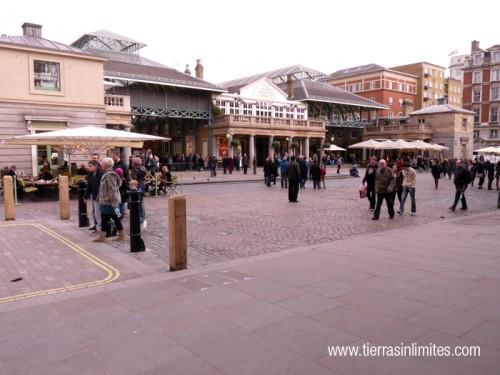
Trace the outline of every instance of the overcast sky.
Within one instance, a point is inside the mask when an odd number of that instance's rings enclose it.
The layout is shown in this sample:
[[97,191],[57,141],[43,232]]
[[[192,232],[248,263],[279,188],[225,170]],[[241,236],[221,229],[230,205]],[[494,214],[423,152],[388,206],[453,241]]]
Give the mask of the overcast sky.
[[188,62],[193,70],[196,58],[202,58],[205,69],[205,79],[215,83],[289,65],[300,64],[328,73],[343,68],[371,63],[376,63],[389,67],[423,60],[448,67],[450,52],[457,50],[461,53],[469,53],[471,39],[480,40],[482,49],[500,43],[500,1],[476,0],[472,2],[435,0],[400,1],[378,0],[319,1],[273,0],[232,1],[222,0],[169,1],[131,0],[112,1],[94,0],[77,1],[3,0],[0,13],[0,34],[20,35],[22,22],[42,23],[44,38],[69,44],[85,33],[105,29],[124,35],[147,44],[140,54],[182,71]]

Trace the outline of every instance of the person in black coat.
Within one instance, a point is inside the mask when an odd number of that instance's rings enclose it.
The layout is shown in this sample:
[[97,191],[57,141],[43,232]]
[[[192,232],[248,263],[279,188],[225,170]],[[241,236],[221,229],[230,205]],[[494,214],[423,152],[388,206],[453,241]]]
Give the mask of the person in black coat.
[[482,161],[479,161],[477,165],[477,175],[479,179],[479,182],[478,189],[483,189],[483,185],[485,180],[485,167]]
[[297,202],[298,195],[299,191],[299,186],[301,178],[301,174],[299,166],[296,160],[295,156],[292,156],[290,160],[291,160],[287,168],[288,188],[288,192],[289,202]]
[[432,159],[431,173],[434,179],[435,184],[435,188],[437,191],[438,187],[439,181],[441,174],[441,169],[437,160],[435,158],[433,161]]
[[310,170],[310,172],[311,178],[313,182],[313,188],[316,189],[321,189],[320,184],[320,173],[321,173],[319,165],[316,161],[311,165]]
[[470,182],[471,178],[470,172],[463,166],[461,160],[457,160],[456,164],[456,168],[454,178],[454,182],[456,189],[455,197],[453,205],[448,208],[452,211],[454,211],[460,199],[462,205],[461,210],[467,210],[467,204],[465,196],[465,191],[469,182]]
[[485,165],[485,173],[487,174],[488,182],[488,190],[492,190],[492,184],[495,177],[495,165],[488,160]]
[[298,163],[300,171],[300,189],[304,189],[305,188],[305,184],[308,176],[308,169],[306,161],[305,161],[303,156],[301,156],[298,161]]
[[375,184],[376,174],[378,166],[376,158],[372,156],[370,159],[370,162],[366,169],[362,184],[367,184],[367,199],[369,200],[370,210],[374,211],[376,202]]
[[95,231],[101,231],[101,219],[100,206],[97,200],[102,175],[102,171],[97,161],[92,160],[88,162],[87,188],[84,197],[85,201],[90,200],[92,203],[92,213],[94,224],[95,225],[88,230]]
[[274,166],[272,162],[269,157],[265,160],[263,168],[265,181],[265,183],[269,188],[271,185],[271,183]]

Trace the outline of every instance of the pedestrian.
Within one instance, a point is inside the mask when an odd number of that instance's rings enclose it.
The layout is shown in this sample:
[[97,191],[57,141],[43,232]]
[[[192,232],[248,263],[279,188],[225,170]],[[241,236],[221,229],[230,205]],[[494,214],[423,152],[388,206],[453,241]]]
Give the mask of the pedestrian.
[[245,175],[247,174],[248,166],[249,162],[248,164],[248,157],[246,153],[244,153],[242,159],[242,163],[243,171]]
[[448,208],[452,211],[454,211],[460,199],[462,205],[461,210],[467,210],[467,204],[465,196],[465,191],[467,186],[471,179],[470,173],[467,169],[462,166],[461,160],[457,160],[456,165],[456,169],[454,179],[455,189],[456,187],[455,197],[453,205]]
[[321,189],[320,184],[320,168],[317,161],[314,161],[311,166],[310,171],[311,178],[313,182],[313,187],[316,191],[316,189]]
[[298,162],[299,167],[300,171],[300,189],[304,189],[307,179],[308,173],[308,169],[307,164],[304,158],[304,156],[300,156]]
[[215,154],[213,154],[209,161],[209,167],[211,175],[211,177],[216,177],[217,172],[217,159]]
[[273,165],[272,171],[272,175],[273,185],[276,185],[276,180],[279,174],[278,172],[279,168],[278,158],[274,158],[273,161],[272,165]]
[[478,166],[477,164],[477,160],[473,160],[472,163],[472,165],[470,169],[471,175],[471,187],[475,186],[474,185],[474,183],[477,173]]
[[483,185],[485,180],[485,167],[483,161],[479,160],[479,161],[477,164],[477,177],[479,178],[478,189],[483,189]]
[[326,185],[325,181],[326,177],[326,164],[321,164],[320,167],[320,185],[322,185],[322,188],[325,189],[326,189]]
[[288,174],[287,176],[288,168],[288,164],[289,164],[286,158],[282,158],[279,161],[281,180],[280,178],[281,185],[281,188],[288,188]]
[[271,186],[272,176],[274,166],[269,157],[267,157],[264,163],[263,169],[264,175],[264,179],[266,186],[270,187]]
[[230,175],[231,173],[232,175],[232,173],[234,169],[234,159],[232,158],[228,158],[227,163],[227,167]]
[[402,160],[398,159],[400,160],[397,160],[393,167],[393,174],[395,178],[395,181],[393,195],[393,202],[395,202],[396,195],[398,198],[399,203],[401,203],[403,188],[403,167]]
[[340,174],[340,172],[342,165],[342,158],[339,154],[337,157],[337,174]]
[[225,154],[222,160],[223,173],[224,175],[227,174],[228,162],[227,154],[226,156]]
[[392,200],[395,181],[393,174],[391,169],[387,167],[385,159],[380,159],[378,168],[376,173],[375,184],[375,190],[377,195],[377,199],[376,206],[372,220],[377,220],[379,219],[381,207],[384,200],[386,201],[386,203],[390,219],[393,219],[394,215],[393,198]]
[[[112,158],[114,162],[113,168],[111,169],[115,170],[117,168],[121,168],[123,171],[123,178],[126,184],[129,180],[129,169],[125,162],[121,159],[121,154],[119,149],[116,149],[112,151]],[[125,202],[121,202],[119,207],[120,215],[120,219],[123,219],[125,215]]]
[[403,216],[405,203],[408,195],[409,194],[411,198],[411,216],[414,216],[416,213],[415,186],[416,188],[416,171],[410,167],[410,162],[405,160],[403,164],[403,169],[402,173],[403,177],[402,188],[403,186],[402,197],[400,203],[400,209],[396,212]]
[[488,182],[488,190],[492,190],[492,187],[493,181],[495,177],[495,165],[489,160],[488,160],[485,165],[485,173],[487,174]]
[[435,188],[437,191],[438,187],[439,181],[441,174],[441,169],[436,159],[433,159],[432,162],[431,169],[431,173],[434,179],[435,184]]
[[101,169],[97,161],[93,160],[89,160],[87,167],[88,171],[87,180],[87,186],[86,191],[84,197],[85,201],[90,200],[92,205],[92,215],[94,224],[89,230],[96,232],[101,230],[101,218],[100,207],[98,201],[97,201],[102,173]]
[[121,202],[121,198],[119,189],[122,183],[122,179],[111,169],[116,161],[110,158],[104,158],[101,163],[103,174],[100,184],[98,196],[97,200],[100,206],[101,218],[101,229],[98,236],[92,242],[104,242],[106,234],[109,228],[110,220],[113,220],[117,230],[117,240],[124,240],[124,236],[123,227],[119,217],[120,213],[119,206]]
[[294,202],[292,203],[298,202],[299,185],[301,180],[301,173],[300,168],[296,160],[295,156],[293,156],[289,159],[291,160],[289,164],[287,169],[288,187],[288,194],[289,202]]
[[365,185],[365,183],[367,188],[366,192],[366,196],[369,201],[369,209],[374,212],[376,201],[375,184],[376,176],[376,172],[378,167],[376,157],[372,156],[366,169],[364,177],[361,184]]
[[253,174],[255,175],[257,172],[257,160],[256,156],[254,156],[252,162]]
[[497,161],[496,166],[495,179],[496,177],[496,190],[499,190],[500,171],[500,161]]
[[132,169],[130,171],[130,175],[131,179],[135,180],[137,184],[137,191],[139,192],[140,202],[140,222],[144,230],[147,225],[147,221],[145,218],[144,195],[145,191],[145,182],[147,171],[142,164],[141,159],[137,157],[133,159],[132,165]]

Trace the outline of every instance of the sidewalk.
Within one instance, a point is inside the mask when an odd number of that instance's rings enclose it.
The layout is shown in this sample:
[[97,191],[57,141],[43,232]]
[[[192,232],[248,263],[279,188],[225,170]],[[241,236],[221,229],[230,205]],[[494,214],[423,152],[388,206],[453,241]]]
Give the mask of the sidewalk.
[[[92,250],[119,269],[124,277],[110,284],[48,296],[0,304],[0,374],[120,374],[227,374],[294,374],[298,375],[335,374],[430,374],[497,375],[500,364],[500,213],[494,212],[362,236],[321,245],[301,248],[175,273],[148,273],[145,266],[133,261],[122,263],[125,256],[104,245]],[[366,342],[375,345],[396,345],[412,343],[446,345],[481,345],[480,358],[394,358],[329,357],[327,345],[359,345]],[[65,236],[76,236],[78,231],[68,228]]]

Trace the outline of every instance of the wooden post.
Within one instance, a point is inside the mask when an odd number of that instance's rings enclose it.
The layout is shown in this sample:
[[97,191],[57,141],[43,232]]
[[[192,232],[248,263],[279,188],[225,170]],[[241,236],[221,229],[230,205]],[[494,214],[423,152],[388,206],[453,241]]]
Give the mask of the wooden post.
[[9,221],[10,220],[15,220],[14,198],[13,181],[13,176],[3,176],[3,191],[4,195],[5,215],[5,220]]
[[69,194],[69,187],[68,176],[64,176],[60,175],[59,178],[59,198],[60,212],[60,216],[61,220],[70,220]]
[[169,224],[168,228],[169,234],[169,249],[170,271],[182,270],[187,268],[187,243],[186,220],[186,199],[184,195],[178,195],[168,198],[168,204]]

